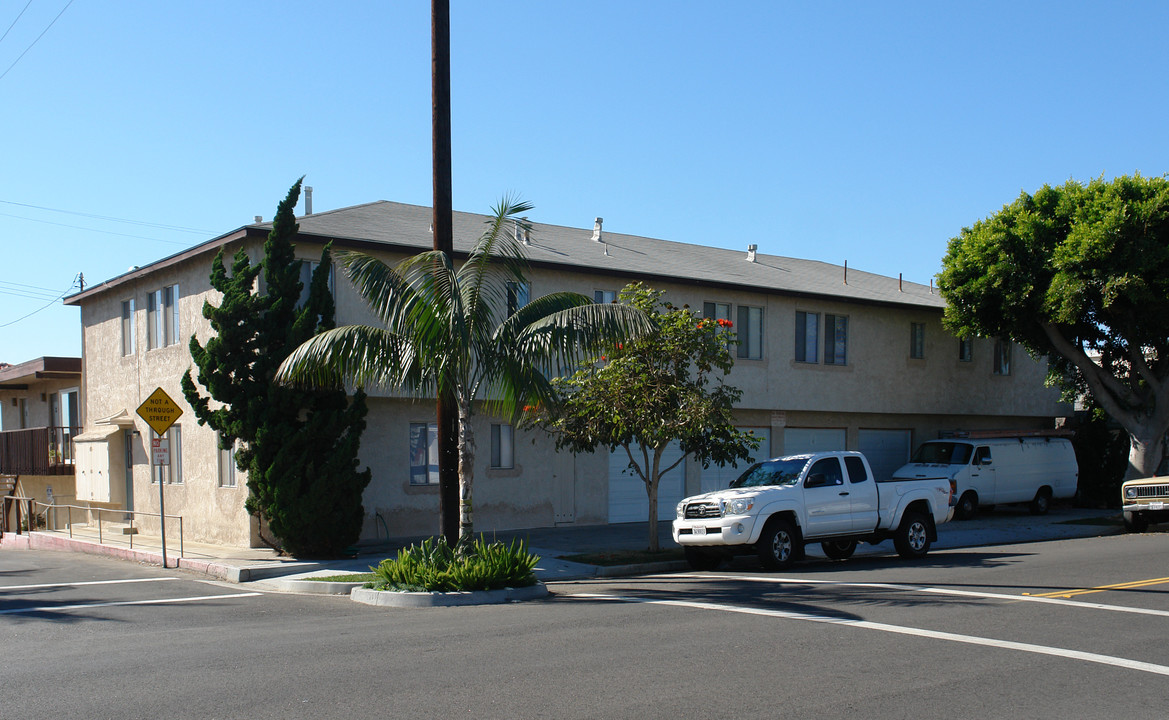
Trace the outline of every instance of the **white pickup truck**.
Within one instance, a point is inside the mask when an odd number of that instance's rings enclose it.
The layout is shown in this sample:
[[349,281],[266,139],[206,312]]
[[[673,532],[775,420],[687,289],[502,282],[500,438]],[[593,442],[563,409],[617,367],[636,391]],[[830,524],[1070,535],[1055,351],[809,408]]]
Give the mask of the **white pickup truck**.
[[714,570],[726,556],[755,551],[766,569],[778,571],[803,556],[804,544],[818,540],[830,559],[841,560],[852,556],[859,541],[875,544],[891,538],[901,557],[914,558],[925,556],[936,537],[936,526],[951,519],[955,502],[953,481],[942,477],[877,482],[865,457],[860,452],[837,451],[779,457],[754,464],[725,489],[687,498],[678,503],[672,538],[683,548],[692,569]]

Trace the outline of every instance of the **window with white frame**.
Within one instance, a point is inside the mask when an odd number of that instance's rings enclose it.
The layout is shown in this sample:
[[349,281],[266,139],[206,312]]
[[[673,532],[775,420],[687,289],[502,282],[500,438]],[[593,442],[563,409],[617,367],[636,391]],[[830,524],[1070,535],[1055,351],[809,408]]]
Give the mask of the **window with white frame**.
[[763,308],[739,305],[737,311],[736,336],[739,342],[737,353],[737,358],[754,359],[761,359],[763,343]]
[[226,448],[222,447],[222,441],[217,432],[218,464],[218,486],[224,488],[233,488],[237,487],[235,452],[235,444],[233,443]]
[[[181,426],[175,424],[168,429],[163,437],[168,441],[170,465],[152,465],[152,483],[183,484],[182,459]],[[161,437],[151,430],[150,435],[152,440]]]
[[910,352],[911,359],[924,359],[924,351],[925,327],[924,323],[911,323]]
[[825,322],[824,363],[834,365],[847,365],[848,328],[848,317],[843,315],[825,314]]
[[131,298],[121,302],[121,330],[122,356],[129,356],[135,354],[135,327],[134,322],[135,300]]
[[167,346],[178,343],[179,323],[178,312],[179,286],[176,284],[158,289],[147,296],[147,322],[148,350]]
[[813,363],[818,363],[818,347],[819,313],[797,311],[795,326],[795,358],[796,362]]
[[490,468],[514,468],[514,456],[513,427],[509,424],[492,424],[490,431]]
[[530,284],[511,281],[507,281],[507,315],[510,316],[530,302]]
[[618,294],[616,291],[608,290],[594,290],[594,301],[598,304],[607,304],[616,302]]
[[437,429],[437,423],[409,423],[409,433],[410,485],[435,485],[439,484]]
[[993,374],[998,375],[1010,375],[1011,355],[1011,342],[1008,340],[996,339],[994,345]]

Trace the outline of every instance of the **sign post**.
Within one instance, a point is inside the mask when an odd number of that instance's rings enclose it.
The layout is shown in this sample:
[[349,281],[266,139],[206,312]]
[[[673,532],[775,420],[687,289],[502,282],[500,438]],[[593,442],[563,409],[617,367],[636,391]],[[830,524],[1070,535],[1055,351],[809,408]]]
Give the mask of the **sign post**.
[[[151,439],[151,466],[166,466],[170,464],[169,439],[162,437],[183,412],[177,404],[160,386],[137,408],[137,413],[154,431],[157,437]],[[165,483],[160,475],[159,482],[160,519],[161,548],[164,569],[168,566],[166,552],[164,489]]]

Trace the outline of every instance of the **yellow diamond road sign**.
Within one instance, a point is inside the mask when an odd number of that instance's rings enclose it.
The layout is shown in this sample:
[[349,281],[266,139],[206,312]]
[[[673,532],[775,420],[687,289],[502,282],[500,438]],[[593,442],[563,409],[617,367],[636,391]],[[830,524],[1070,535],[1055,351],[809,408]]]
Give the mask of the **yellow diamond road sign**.
[[163,435],[181,415],[183,411],[160,386],[137,408],[137,414],[144,419],[157,435]]

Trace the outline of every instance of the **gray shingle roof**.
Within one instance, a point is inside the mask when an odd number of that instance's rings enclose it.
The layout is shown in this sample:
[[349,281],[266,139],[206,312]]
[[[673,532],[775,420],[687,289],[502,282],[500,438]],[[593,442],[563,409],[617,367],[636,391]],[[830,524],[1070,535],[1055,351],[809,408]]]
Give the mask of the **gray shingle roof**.
[[[698,284],[724,286],[786,294],[822,296],[868,303],[903,305],[940,309],[946,304],[936,288],[848,268],[846,285],[843,265],[758,253],[755,262],[748,262],[746,249],[730,250],[603,231],[603,243],[592,241],[593,228],[583,229],[532,222],[529,258],[533,265],[569,267],[605,275],[666,279]],[[433,247],[430,226],[433,211],[428,207],[382,201],[299,217],[300,233],[421,250]],[[456,252],[469,250],[484,229],[489,216],[458,212],[454,213],[454,240]]]
[[[846,285],[843,265],[758,253],[754,262],[748,262],[746,249],[730,250],[603,231],[603,243],[592,240],[593,228],[581,229],[533,222],[529,260],[533,265],[633,279],[712,286],[791,295],[819,297],[865,303],[941,310],[946,304],[936,288],[848,268]],[[433,212],[430,207],[380,201],[298,217],[301,235],[323,240],[338,240],[338,245],[383,246],[387,249],[414,253],[434,246],[430,226]],[[211,251],[234,239],[268,233],[270,222],[250,225],[114,278],[66,298],[64,303],[75,306],[86,298],[185,259]],[[491,218],[481,214],[454,212],[455,253],[469,251]]]

